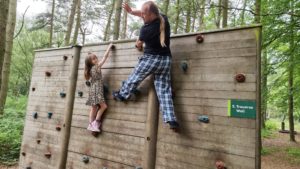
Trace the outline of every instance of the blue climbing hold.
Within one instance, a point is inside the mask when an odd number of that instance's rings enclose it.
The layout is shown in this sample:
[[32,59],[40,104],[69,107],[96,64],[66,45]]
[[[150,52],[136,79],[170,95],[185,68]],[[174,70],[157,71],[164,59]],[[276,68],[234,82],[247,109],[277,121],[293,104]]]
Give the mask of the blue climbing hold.
[[186,61],[182,61],[184,62],[181,62],[180,67],[183,72],[186,72],[188,68],[188,65]]
[[60,97],[63,98],[67,95],[66,94],[65,92],[60,92]]
[[38,117],[38,113],[37,112],[33,112],[32,116],[33,116],[34,119],[37,119]]
[[204,115],[200,115],[202,116],[198,116],[198,121],[205,123],[209,123],[209,117]]
[[53,114],[52,112],[48,112],[48,119],[52,119],[51,118]]
[[82,157],[82,161],[87,164],[89,161],[89,157],[85,155]]

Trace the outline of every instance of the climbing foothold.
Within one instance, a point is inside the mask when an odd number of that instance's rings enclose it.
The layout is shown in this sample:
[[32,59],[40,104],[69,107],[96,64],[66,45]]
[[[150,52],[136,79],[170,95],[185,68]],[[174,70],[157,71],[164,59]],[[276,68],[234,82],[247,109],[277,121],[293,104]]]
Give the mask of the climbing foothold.
[[48,112],[48,117],[50,120],[53,114],[52,112]]
[[187,61],[184,61],[180,63],[180,67],[183,72],[186,72],[188,68],[188,66]]
[[67,95],[66,94],[65,92],[60,92],[60,97],[63,98]]
[[47,71],[46,70],[45,74],[48,78],[49,77],[51,76],[51,72]]
[[138,166],[136,167],[134,168],[136,169],[144,169],[142,167]]
[[215,165],[217,169],[226,169],[224,162],[220,160],[219,160],[217,161],[216,161]]
[[91,133],[94,137],[98,137],[99,133],[100,132],[96,132],[92,131]]
[[59,125],[57,125],[56,128],[57,131],[60,131],[61,130],[61,126]]
[[197,44],[198,43],[202,43],[204,40],[204,36],[202,34],[198,34],[196,37]]
[[26,169],[31,169],[31,167],[29,166],[27,166]]
[[68,58],[68,56],[64,55],[63,58],[63,60],[67,60]]
[[245,82],[246,78],[245,74],[240,73],[235,76],[236,81],[240,83]]
[[37,112],[33,112],[32,116],[33,116],[34,119],[37,119],[38,117],[38,113]]
[[113,44],[111,47],[112,50],[115,50],[116,48],[115,44],[114,46]]
[[87,80],[85,83],[87,86],[91,86],[91,82]]
[[21,156],[26,156],[26,154],[23,150],[21,154],[23,155]]
[[33,86],[32,91],[35,91],[35,88]]
[[82,157],[82,161],[87,164],[89,161],[89,157],[85,155]]
[[198,121],[205,123],[209,123],[209,117],[205,115],[200,115],[202,116],[198,116]]
[[50,157],[51,159],[51,152],[48,152],[44,154],[45,157],[49,159]]
[[41,140],[39,139],[36,140],[37,144],[40,144]]
[[78,91],[78,96],[81,97],[83,96],[83,92],[82,91]]

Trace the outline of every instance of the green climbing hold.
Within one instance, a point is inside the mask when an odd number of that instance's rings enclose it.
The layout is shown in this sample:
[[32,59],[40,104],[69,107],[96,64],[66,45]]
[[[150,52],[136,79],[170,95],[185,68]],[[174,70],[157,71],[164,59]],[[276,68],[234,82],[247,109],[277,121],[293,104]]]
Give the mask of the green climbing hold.
[[183,72],[186,72],[188,68],[188,65],[186,61],[182,61],[184,62],[181,62],[180,67]]
[[48,112],[48,119],[51,119],[53,114],[52,112]]
[[201,122],[205,123],[209,123],[209,117],[204,115],[200,115],[202,116],[198,116],[198,120]]
[[38,117],[38,113],[37,112],[33,112],[32,116],[33,116],[34,119],[37,119]]

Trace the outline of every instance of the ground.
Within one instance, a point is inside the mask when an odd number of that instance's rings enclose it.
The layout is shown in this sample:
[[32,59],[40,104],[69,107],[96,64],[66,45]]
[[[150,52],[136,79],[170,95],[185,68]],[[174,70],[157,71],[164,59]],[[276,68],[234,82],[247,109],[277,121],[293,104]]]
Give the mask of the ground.
[[[296,140],[299,142],[294,143],[290,142],[289,139],[289,135],[276,132],[273,132],[272,136],[263,139],[262,165],[262,169],[300,169],[300,134],[296,135]],[[2,165],[0,165],[0,169],[17,169],[17,166],[13,166],[9,167]]]

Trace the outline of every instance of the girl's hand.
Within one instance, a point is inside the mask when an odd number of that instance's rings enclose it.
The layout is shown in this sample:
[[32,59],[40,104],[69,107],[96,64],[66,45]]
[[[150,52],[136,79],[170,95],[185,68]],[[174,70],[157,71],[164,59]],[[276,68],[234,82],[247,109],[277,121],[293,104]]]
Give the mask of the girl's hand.
[[129,3],[123,3],[122,5],[123,9],[127,11],[127,12],[131,14],[132,13],[132,9],[131,8],[128,4]]
[[114,47],[113,43],[111,43],[108,45],[108,49],[112,49]]

